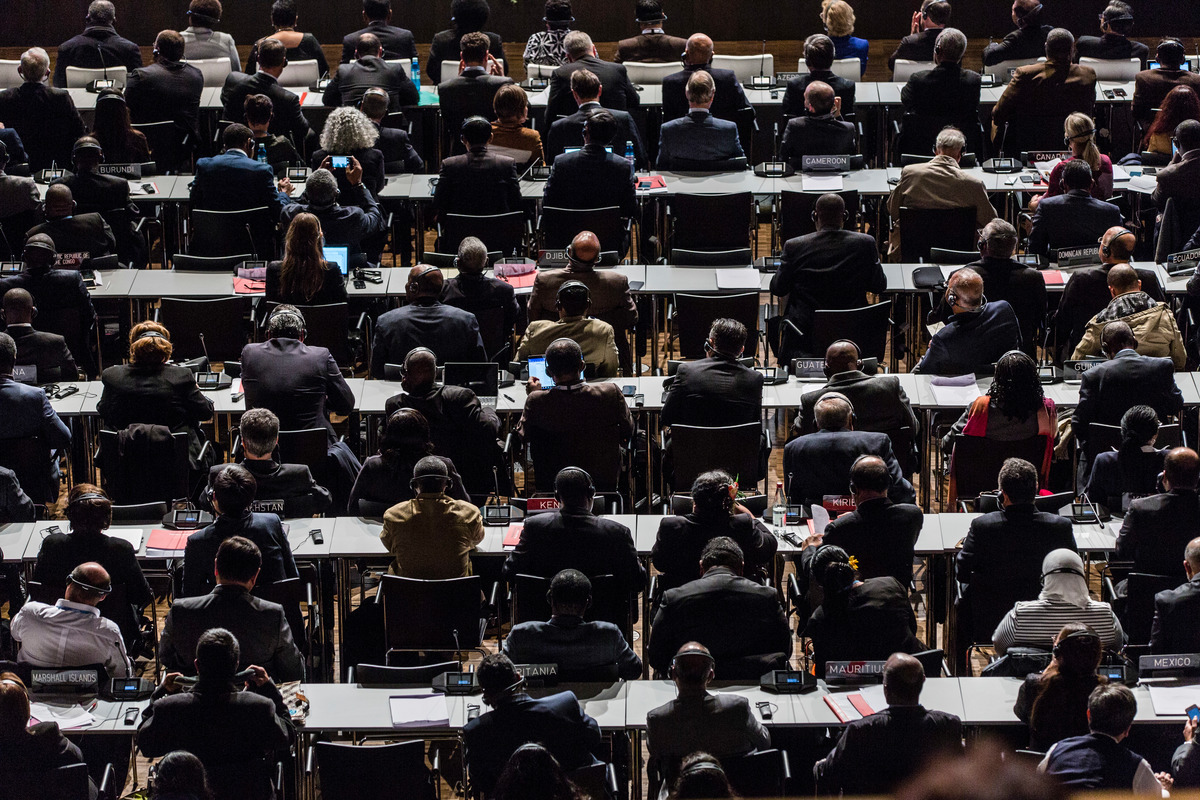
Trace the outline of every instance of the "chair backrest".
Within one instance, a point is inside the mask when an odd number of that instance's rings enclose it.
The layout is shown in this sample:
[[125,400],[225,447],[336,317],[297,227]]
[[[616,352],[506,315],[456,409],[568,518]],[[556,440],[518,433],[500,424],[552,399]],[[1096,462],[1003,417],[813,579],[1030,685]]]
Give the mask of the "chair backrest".
[[18,71],[20,64],[20,60],[14,60],[0,59],[0,89],[20,86],[24,81]]
[[689,159],[677,157],[671,158],[668,163],[667,159],[662,158],[657,166],[661,169],[669,169],[673,171],[689,173],[707,173],[714,174],[746,171],[749,167],[748,159],[744,156],[715,160],[705,159]]
[[489,251],[500,251],[505,257],[521,250],[525,231],[525,215],[521,210],[508,213],[492,215],[479,215],[447,214],[441,215],[442,237],[440,244],[443,252],[456,252],[461,241],[468,236],[475,236],[485,243]]
[[362,663],[355,666],[355,681],[364,686],[429,686],[435,676],[448,672],[460,672],[461,666],[458,661],[446,661],[432,664],[408,667],[379,665]]
[[893,69],[892,82],[907,82],[912,75],[918,72],[927,70],[931,70],[936,66],[935,62],[929,61],[916,61],[904,59],[896,59]]
[[411,79],[411,60],[402,58],[400,59],[384,59],[387,64],[392,67],[398,67],[402,69],[406,75]]
[[154,160],[156,171],[161,174],[168,174],[180,172],[189,173],[193,170],[191,161],[195,143],[191,139],[190,132],[171,119],[157,122],[136,123],[131,126],[145,135]]
[[824,354],[829,345],[840,339],[850,339],[859,345],[862,356],[884,360],[887,335],[891,322],[890,315],[891,303],[882,302],[860,308],[841,310],[819,310],[814,313],[811,340],[814,354]]
[[527,78],[540,79],[548,80],[557,68],[557,65],[546,65],[533,63],[525,64]]
[[0,466],[10,469],[14,472],[21,487],[34,503],[43,504],[56,500],[58,496],[58,486],[50,479],[51,449],[39,434],[21,438],[0,439]]
[[[349,310],[347,302],[331,304],[296,306],[304,316],[307,333],[305,340],[306,345],[327,348],[340,367],[350,367],[354,357],[348,337],[349,325]],[[266,304],[267,314],[262,318],[267,319],[278,303],[270,302]]]
[[784,797],[785,785],[790,776],[786,750],[770,749],[737,756],[727,756],[721,759],[721,764],[731,785],[738,794],[744,797]]
[[930,252],[930,261],[935,264],[944,265],[963,265],[971,263],[980,259],[980,253],[976,250],[958,250],[935,247],[931,247]]
[[278,451],[281,463],[308,465],[314,476],[325,471],[325,465],[327,457],[328,435],[324,427],[304,430],[279,431]]
[[202,272],[232,272],[245,261],[255,258],[250,252],[237,254],[224,256],[201,256],[178,253],[171,256],[172,268],[176,270]]
[[19,259],[26,236],[29,229],[41,223],[43,219],[40,209],[35,208],[0,218],[0,256],[6,260],[13,259]]
[[676,424],[671,426],[671,445],[673,457],[673,475],[671,486],[679,488],[690,487],[700,473],[720,468],[738,477],[739,485],[754,488],[762,476],[760,460],[761,425],[758,421],[738,425],[717,427],[705,427]]
[[1096,71],[1097,80],[1121,82],[1133,81],[1141,69],[1141,62],[1139,58],[1135,57],[1128,59],[1103,59],[1087,57],[1080,57],[1079,62],[1081,66],[1089,66]]
[[[1121,441],[1120,426],[1100,423],[1092,423],[1088,425],[1087,438],[1087,449],[1092,458],[1101,453],[1119,449]],[[1159,425],[1155,446],[1159,448],[1171,448],[1183,446],[1184,444],[1181,426],[1176,423]]]
[[186,60],[186,62],[200,70],[203,76],[205,87],[222,87],[226,79],[232,70],[231,63],[227,57],[199,59]]
[[753,259],[752,250],[748,248],[738,248],[727,250],[694,250],[676,247],[672,249],[671,254],[672,265],[682,267],[747,267],[752,265]]
[[91,788],[87,764],[81,763],[53,768],[28,771],[25,763],[18,759],[8,758],[5,764],[0,765],[0,781],[5,787],[5,796],[27,800],[76,800],[88,797]]
[[115,88],[123,89],[127,81],[127,67],[119,66],[105,68],[87,68],[67,66],[65,70],[67,88],[83,88],[93,81],[98,80],[112,80]]
[[1021,67],[1045,61],[1045,56],[1037,58],[1015,59],[1005,60],[989,66],[984,66],[983,71],[984,74],[995,75],[999,76],[1004,83],[1010,82],[1013,71]]
[[621,445],[627,442],[613,443],[610,439],[617,434],[615,429],[592,432],[601,434],[601,440],[544,434],[534,427],[526,436],[535,469],[536,490],[553,492],[555,476],[565,467],[577,466],[589,473],[598,492],[618,492],[622,463]]
[[677,62],[660,63],[640,62],[625,62],[624,64],[630,81],[636,84],[645,85],[661,85],[665,76],[678,72],[681,68]]
[[[631,634],[632,620],[631,611],[634,599],[618,585],[613,575],[588,576],[592,586],[592,602],[585,614],[586,621],[605,621],[619,626],[628,638]],[[519,574],[512,579],[512,624],[528,621],[545,621],[550,619],[551,611],[547,596],[551,580],[537,576]]]
[[314,58],[309,60],[289,61],[282,71],[277,80],[280,86],[291,87],[307,87],[315,83],[320,77],[318,63]]
[[831,69],[835,75],[845,80],[856,82],[861,79],[862,71],[861,61],[856,57],[850,58],[834,59]]
[[127,523],[160,523],[167,514],[169,510],[167,503],[163,502],[149,502],[136,504],[112,506],[112,519],[114,524]]
[[[795,237],[815,232],[816,226],[812,216],[817,201],[821,194],[783,190],[780,197],[779,210],[779,233],[781,241],[785,242]],[[848,230],[857,230],[859,214],[860,199],[858,190],[849,190],[836,193],[843,199],[846,210],[850,215],[844,226]]]
[[913,654],[913,656],[921,663],[924,668],[926,678],[936,678],[942,676],[942,668],[945,656],[944,650],[940,649],[932,649]]
[[1020,440],[1002,442],[984,437],[957,435],[955,439],[951,470],[957,489],[958,497],[962,499],[974,498],[984,491],[991,491],[996,488],[999,471],[1004,461],[1009,458],[1021,458],[1039,467],[1043,463],[1047,437],[1039,435]]
[[763,75],[770,79],[774,77],[774,55],[770,53],[765,54],[736,56],[730,55],[714,55],[712,61],[712,67],[718,69],[725,69],[734,71],[739,81],[744,84],[749,84],[751,79]]
[[[901,121],[901,127],[892,150],[892,165],[905,166],[912,162],[911,155],[918,155],[921,162],[931,160],[938,134],[947,126],[958,128],[963,133],[966,145],[962,161],[969,161],[965,156],[970,155],[972,161],[977,158],[975,154],[983,151],[983,131],[976,117],[963,118],[950,114],[925,115],[921,114],[905,114]],[[962,163],[963,168],[970,168],[966,163]]]
[[902,262],[907,263],[926,262],[930,261],[930,251],[934,246],[964,251],[970,249],[975,242],[976,225],[975,227],[976,212],[974,208],[964,207],[941,209],[933,209],[901,207],[900,215]]
[[755,357],[757,350],[760,296],[756,291],[725,295],[706,295],[676,294],[675,299],[677,312],[676,319],[681,356],[686,359],[700,359],[707,355],[703,347],[715,319],[728,318],[734,319],[746,326],[747,334],[744,357]]
[[443,60],[441,63],[441,81],[443,82],[458,75],[459,61],[457,60]]
[[733,249],[750,247],[752,243],[751,229],[756,224],[756,208],[751,191],[726,194],[677,194],[670,201],[670,213],[672,221],[672,239],[671,246],[697,250],[706,249]]
[[249,248],[260,260],[273,260],[276,253],[276,214],[266,207],[258,207],[248,209],[225,211],[193,209],[190,214],[191,235],[188,247],[188,254],[207,256],[225,256],[243,253]]
[[584,230],[589,230],[595,233],[600,241],[602,250],[624,252],[625,230],[619,207],[614,206],[591,209],[571,209],[549,206],[544,206],[539,226],[541,247],[545,249],[566,248],[577,234]]
[[100,434],[100,458],[98,463],[107,493],[115,504],[127,505],[154,502],[169,502],[189,496],[189,471],[188,432],[172,433],[172,456],[169,462],[123,457],[119,449],[119,432],[101,429]]
[[1134,572],[1129,574],[1127,582],[1127,592],[1124,616],[1122,622],[1129,644],[1147,644],[1150,640],[1152,624],[1155,612],[1154,596],[1159,592],[1175,588],[1182,582],[1176,577]]
[[251,309],[251,299],[248,295],[228,298],[201,299],[161,298],[160,322],[169,329],[176,356],[185,359],[207,355],[213,363],[238,359],[248,339],[246,319]]
[[54,586],[37,581],[27,580],[26,585],[27,596],[30,601],[37,602],[49,605],[54,605],[63,595],[62,586]]
[[432,800],[436,795],[431,774],[425,763],[425,750],[423,740],[367,746],[327,742],[316,742],[315,750],[321,797],[327,800],[356,800],[363,797],[378,796],[384,786],[388,795],[416,800]]
[[[379,592],[383,604],[387,648],[391,649],[447,652],[478,647],[482,640],[481,614],[483,591],[482,580],[479,575],[445,580],[422,580],[385,574],[381,580]],[[413,613],[415,609],[422,609],[420,614]],[[457,630],[457,644],[453,633]]]

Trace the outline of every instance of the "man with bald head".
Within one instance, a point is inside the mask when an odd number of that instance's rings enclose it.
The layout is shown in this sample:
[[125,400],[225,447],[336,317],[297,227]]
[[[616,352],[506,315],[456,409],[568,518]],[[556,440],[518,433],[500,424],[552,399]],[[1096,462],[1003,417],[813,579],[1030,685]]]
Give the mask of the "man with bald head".
[[820,81],[831,87],[840,103],[837,113],[847,115],[854,113],[855,93],[855,82],[841,77],[832,72],[832,66],[837,51],[831,38],[824,34],[812,34],[804,41],[803,58],[807,71],[788,80],[782,102],[782,111],[785,116],[797,117],[809,114],[805,100],[807,88],[813,82]]
[[111,228],[98,212],[75,214],[76,205],[70,187],[64,183],[55,183],[48,187],[45,196],[45,209],[46,221],[30,230],[29,234],[46,234],[53,240],[57,251],[58,263],[79,268],[86,259],[108,255],[116,252],[116,240]]
[[1200,579],[1200,538],[1195,538],[1187,543],[1183,553],[1183,567],[1186,581],[1175,589],[1159,592],[1155,597],[1155,609],[1150,642],[1150,652],[1156,654],[1193,653],[1200,647]]
[[578,110],[578,104],[571,90],[571,79],[574,72],[586,68],[600,79],[602,90],[599,100],[604,107],[622,111],[631,111],[639,107],[640,99],[629,78],[624,65],[601,60],[589,35],[581,31],[570,31],[563,40],[567,62],[556,68],[550,77],[547,110],[547,120],[553,120],[571,115]]
[[961,66],[967,45],[967,37],[957,28],[945,28],[936,36],[933,59],[935,68],[914,73],[900,92],[905,115],[914,115],[920,119],[924,129],[934,131],[948,123],[965,131],[977,129],[978,109],[981,87],[980,74]]
[[37,312],[32,295],[24,288],[12,288],[3,295],[3,320],[6,326],[5,330],[13,339],[17,347],[16,366],[33,368],[28,382],[42,384],[79,380],[79,370],[64,338],[56,334],[34,330],[33,323]]
[[426,347],[433,351],[439,363],[454,362],[484,362],[488,360],[480,334],[479,325],[474,314],[442,303],[440,299],[444,286],[444,276],[438,268],[427,265],[416,265],[410,269],[406,292],[406,304],[378,317],[372,347],[371,376],[381,380],[384,375],[384,364],[399,363],[415,347]]
[[509,345],[517,322],[523,317],[523,309],[516,299],[513,286],[507,282],[484,274],[489,264],[487,248],[480,239],[469,235],[460,242],[457,254],[458,275],[446,281],[441,297],[442,302],[476,315],[477,319],[499,319],[499,328],[489,327],[486,322],[481,322],[481,334],[488,357],[503,362],[511,360],[511,346],[503,353],[505,345]]
[[841,792],[846,795],[867,794],[885,795],[936,758],[958,756],[962,751],[962,722],[957,716],[936,710],[927,710],[920,703],[920,695],[925,679],[924,667],[915,657],[903,653],[895,653],[884,663],[883,686],[887,708],[852,722],[844,729],[830,754],[815,764],[813,771],[820,792],[834,794]]
[[710,37],[702,33],[696,33],[689,38],[683,56],[683,70],[663,77],[662,90],[663,120],[666,122],[686,116],[689,108],[686,93],[687,83],[693,73],[700,70],[708,72],[712,76],[715,86],[715,99],[710,111],[716,118],[747,124],[754,116],[754,112],[734,71],[711,67],[715,44]]
[[1045,40],[1052,28],[1048,25],[1041,24],[1043,4],[1040,0],[1014,0],[1011,11],[1011,16],[1016,29],[1007,34],[1002,41],[989,43],[983,50],[982,59],[984,66],[992,66],[1005,61],[1022,59],[1035,60],[1044,54]]
[[571,280],[561,285],[557,293],[558,321],[536,320],[530,323],[521,341],[516,360],[527,361],[529,357],[542,355],[551,343],[562,338],[570,339],[581,346],[585,363],[595,365],[595,378],[609,378],[617,376],[619,368],[619,357],[612,326],[605,322],[588,316],[591,304],[589,291],[586,285],[579,281]]
[[779,158],[789,162],[798,172],[802,166],[802,157],[808,155],[854,155],[858,150],[854,125],[841,119],[841,99],[836,96],[833,87],[823,81],[810,82],[804,92],[804,103],[807,114],[789,120],[783,135]]
[[116,10],[112,0],[93,0],[88,7],[84,31],[59,45],[52,84],[59,88],[66,88],[66,67],[94,69],[124,67],[130,72],[142,67],[142,56],[138,45],[120,36],[115,30]]
[[61,166],[69,163],[72,145],[78,137],[84,135],[85,129],[68,90],[48,87],[46,80],[49,72],[49,57],[45,50],[35,46],[21,55],[18,71],[24,81],[21,85],[0,91],[0,121],[5,127],[16,129],[26,147],[30,169],[35,173],[56,163]]
[[1179,447],[1169,451],[1166,456],[1161,481],[1163,493],[1133,500],[1130,504],[1116,540],[1116,558],[1133,562],[1133,572],[1170,576],[1181,581],[1190,579],[1178,555],[1200,534],[1200,497],[1197,493],[1197,486],[1200,481],[1200,458],[1193,449]]
[[1079,112],[1091,115],[1095,104],[1096,72],[1091,67],[1071,63],[1074,52],[1074,36],[1065,28],[1055,28],[1046,36],[1045,47],[1046,61],[1018,68],[993,109],[993,124],[997,146],[1003,138],[1005,156],[1036,147],[1039,141],[1043,141],[1050,126],[1057,125],[1069,114]]
[[856,430],[855,407],[845,396],[836,392],[828,392],[815,403],[814,413],[817,432],[794,438],[786,444],[784,451],[784,474],[789,476],[788,496],[796,503],[821,504],[823,497],[829,495],[850,495],[850,469],[857,459],[864,455],[875,455],[884,461],[888,472],[886,495],[895,503],[912,503],[915,499],[915,492],[910,482],[906,479],[886,434]]
[[784,316],[800,332],[800,336],[785,323],[780,352],[781,358],[789,358],[804,352],[820,356],[806,349],[815,311],[858,308],[867,305],[867,292],[879,293],[886,289],[886,278],[879,260],[878,248],[873,236],[843,229],[847,215],[843,198],[830,192],[819,197],[814,210],[816,232],[789,239],[784,245],[781,268],[772,278],[769,289],[773,295],[788,298]]
[[935,375],[963,375],[994,364],[1008,350],[1021,349],[1022,341],[1020,324],[1011,306],[1004,300],[989,300],[984,293],[984,281],[977,271],[964,267],[952,275],[948,283],[944,299],[951,312],[943,327],[934,334],[926,353],[914,371]]
[[1173,313],[1168,305],[1156,302],[1144,291],[1138,274],[1129,264],[1117,264],[1108,271],[1107,282],[1112,299],[1106,307],[1096,314],[1088,324],[1083,336],[1071,356],[1072,361],[1101,354],[1101,335],[1107,323],[1120,320],[1128,324],[1138,341],[1137,352],[1144,356],[1170,358],[1178,371],[1186,368],[1187,352]]
[[97,562],[86,562],[75,567],[68,576],[64,597],[52,605],[34,601],[26,603],[11,622],[11,635],[20,647],[17,662],[34,667],[53,668],[80,667],[93,664],[104,664],[110,677],[122,678],[131,674],[131,667],[120,630],[112,620],[102,617],[97,607],[112,590],[109,573]]
[[583,468],[591,476],[596,492],[612,492],[617,490],[622,464],[622,451],[634,430],[632,418],[619,386],[611,382],[586,383],[583,379],[584,360],[581,348],[571,339],[559,339],[546,348],[545,365],[548,377],[554,381],[555,387],[543,387],[536,378],[530,380],[524,409],[517,428],[518,435],[531,447],[539,492],[552,490],[557,472],[570,464],[562,463],[558,454],[565,441],[588,444],[587,449],[573,465]]

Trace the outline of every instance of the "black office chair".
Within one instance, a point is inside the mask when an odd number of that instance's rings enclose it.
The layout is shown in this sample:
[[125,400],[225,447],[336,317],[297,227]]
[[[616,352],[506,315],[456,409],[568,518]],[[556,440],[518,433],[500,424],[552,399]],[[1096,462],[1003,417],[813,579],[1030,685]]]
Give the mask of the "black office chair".
[[[956,435],[954,442],[951,466],[951,475],[956,487],[957,499],[971,499],[996,488],[997,476],[1002,465],[1009,458],[1021,458],[1040,468],[1045,454],[1046,436],[1039,435],[1020,440],[1002,442],[979,436]],[[1040,484],[1045,485],[1046,475],[1040,477]]]
[[[318,592],[313,591],[313,586],[297,577],[267,583],[263,582],[256,584],[255,594],[264,600],[282,605],[293,639],[301,653],[307,668],[312,667],[313,645],[317,637],[319,614],[317,599]],[[308,608],[309,613],[306,622],[301,610],[302,603]]]
[[193,209],[190,214],[191,231],[187,249],[188,254],[207,256],[225,256],[243,253],[248,249],[260,260],[273,260],[277,254],[276,227],[278,215],[266,206],[242,210],[224,211]]
[[674,296],[674,313],[671,319],[678,341],[680,354],[683,359],[701,359],[707,355],[703,347],[715,319],[730,318],[741,322],[747,329],[744,357],[754,358],[757,354],[760,305],[760,297],[756,291],[737,294],[719,295],[696,295],[680,293]]
[[246,296],[212,299],[162,298],[154,317],[171,332],[171,339],[176,357],[185,359],[206,356],[213,362],[239,359],[243,348],[249,339],[247,321],[251,308],[251,298]]
[[979,260],[981,256],[978,250],[956,250],[937,247],[930,247],[930,261],[935,264],[956,266],[969,264]]
[[561,249],[567,247],[580,231],[589,230],[596,234],[603,250],[624,254],[627,250],[629,234],[629,229],[617,205],[592,209],[570,209],[544,205],[538,224],[538,230],[542,249]]
[[723,173],[744,171],[748,169],[748,159],[744,156],[726,159],[712,160],[702,160],[679,158],[672,159],[667,163],[660,163],[656,166],[660,169],[678,172],[703,173]]
[[901,207],[899,217],[901,233],[901,260],[905,263],[930,262],[930,250],[934,247],[966,251],[975,245],[976,213],[975,208],[965,207],[933,209]]
[[700,267],[704,268],[719,267],[748,267],[752,265],[754,259],[750,247],[725,250],[693,250],[677,247],[671,251],[671,261],[673,266],[682,267]]
[[1127,580],[1124,607],[1121,622],[1129,643],[1134,645],[1147,644],[1150,640],[1155,608],[1154,596],[1159,592],[1175,588],[1183,582],[1177,577],[1131,572]]
[[[962,132],[966,141],[966,154],[984,153],[982,149],[984,135],[978,119],[960,120],[943,115],[930,115],[906,114],[897,122],[898,128],[894,131],[892,154],[920,154],[932,152],[938,135],[945,126],[954,126]],[[902,166],[899,162],[892,166]]]
[[[123,457],[119,451],[119,431],[101,429],[100,444],[97,462],[107,494],[115,504],[128,505],[156,502],[170,502],[190,496],[189,477],[190,468],[188,434],[184,432],[172,434],[172,456],[169,462],[149,462]],[[206,442],[197,460],[203,462],[210,444]]]
[[[0,784],[5,786],[6,796],[26,800],[78,800],[89,796],[91,786],[87,764],[81,763],[58,767],[47,770],[27,770],[24,763],[15,763],[15,759],[5,759],[10,763],[0,766]],[[105,773],[108,779],[107,798],[112,798],[111,778],[106,774],[114,769],[109,764]]]
[[171,120],[157,122],[132,124],[133,129],[140,131],[144,134],[154,159],[156,172],[162,174],[191,173],[193,169],[194,142],[190,131]]
[[474,236],[483,241],[489,251],[499,251],[505,256],[523,253],[527,230],[524,211],[514,211],[502,214],[484,215],[442,214],[439,218],[441,233],[439,247],[442,252],[456,252],[462,240],[468,236]]
[[[776,210],[780,247],[790,239],[817,231],[812,216],[817,200],[821,195],[817,193],[782,190]],[[860,199],[859,192],[855,190],[836,192],[843,200],[850,217],[844,224],[846,230],[856,230],[858,226]]]
[[[1089,423],[1087,430],[1087,448],[1092,457],[1101,453],[1119,449],[1121,442],[1120,426],[1097,423]],[[1179,423],[1160,424],[1155,444],[1156,448],[1172,448],[1186,446],[1181,426]]]
[[[619,590],[613,575],[596,575],[589,578],[592,585],[592,602],[585,614],[585,620],[610,622],[620,627],[628,641],[632,641],[633,613],[636,596]],[[519,574],[511,582],[511,621],[513,625],[529,621],[545,621],[551,618],[551,610],[548,599],[550,580],[538,576]]]
[[356,800],[363,797],[393,796],[421,800],[432,800],[437,797],[438,776],[436,752],[434,770],[425,764],[425,746],[422,740],[366,746],[328,742],[316,742],[315,752],[321,797],[325,800]]
[[361,663],[351,667],[350,682],[356,682],[363,686],[429,686],[435,677],[446,672],[461,672],[461,661],[446,661],[432,664],[416,666],[392,666]]
[[42,222],[44,218],[41,209],[37,208],[21,212],[0,218],[0,259],[7,260],[15,260],[20,258],[25,240],[29,230]]
[[[481,646],[487,623],[487,612],[482,600],[484,596],[482,580],[479,575],[445,580],[422,580],[392,575],[385,575],[381,578],[378,595],[384,607],[384,621],[386,644],[389,650],[426,653],[460,653]],[[414,609],[421,609],[421,613],[413,614]]]
[[59,484],[51,479],[51,449],[41,436],[37,434],[21,438],[0,439],[0,466],[8,468],[16,474],[17,480],[24,492],[34,503],[42,505],[56,501],[59,495]]
[[671,426],[671,444],[673,464],[671,486],[680,490],[690,489],[698,474],[719,468],[737,477],[741,487],[755,487],[764,475],[761,460],[762,425],[758,421],[737,425],[714,427],[707,427],[677,424]]
[[769,749],[738,756],[727,756],[721,759],[721,764],[732,787],[741,797],[781,797],[785,796],[786,784],[791,775],[786,751],[781,749]]
[[167,503],[163,502],[151,502],[127,505],[111,505],[113,524],[159,524],[169,511]]
[[[903,153],[899,155],[900,167],[930,162],[934,157],[933,153],[928,154],[914,153]],[[961,168],[966,169],[970,169],[978,167],[976,153],[964,152],[959,163]]]
[[1058,152],[1064,150],[1063,140],[1064,122],[1070,109],[1065,109],[1060,113],[1045,115],[1023,113],[1011,122],[999,128],[994,141],[994,152],[1002,156],[1020,158],[1023,153],[1034,151],[1047,152]]
[[577,466],[591,474],[597,493],[619,493],[623,461],[623,449],[627,442],[622,442],[619,447],[598,446],[594,440],[584,437],[545,435],[534,429],[526,434],[525,441],[529,448],[535,475],[535,490],[539,492],[553,492],[555,478],[562,469],[569,466]]
[[171,257],[172,268],[181,271],[212,272],[220,272],[229,273],[234,272],[246,261],[254,259],[252,253],[247,252],[224,256],[201,256],[178,253]]
[[671,246],[694,250],[731,250],[756,246],[757,209],[751,191],[725,194],[678,194],[669,200],[668,215],[671,220]]
[[883,361],[885,356],[887,333],[893,323],[890,317],[891,303],[881,302],[859,308],[840,310],[819,310],[814,313],[811,339],[812,351],[816,356],[823,356],[830,344],[840,339],[849,339],[858,344],[862,356]]
[[[349,305],[345,302],[319,305],[303,305],[295,307],[303,314],[306,325],[305,343],[309,346],[326,347],[343,371],[353,371],[361,359],[364,363],[369,356],[369,315],[365,312],[360,313],[352,328]],[[275,302],[264,302],[259,306],[264,309],[263,321],[269,320],[271,312],[280,304]]]

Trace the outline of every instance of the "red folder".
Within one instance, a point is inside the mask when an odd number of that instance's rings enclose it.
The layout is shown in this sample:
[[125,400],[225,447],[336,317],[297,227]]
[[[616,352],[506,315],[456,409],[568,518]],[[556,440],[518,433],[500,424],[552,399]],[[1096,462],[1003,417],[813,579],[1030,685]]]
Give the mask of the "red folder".
[[829,695],[825,695],[823,699],[829,708],[842,723],[847,723],[851,720],[839,709],[837,705]]
[[519,544],[523,527],[523,523],[514,523],[509,526],[506,532],[503,542],[503,547],[514,547]]
[[162,529],[153,529],[146,543],[147,549],[172,551],[170,550],[183,551],[186,547],[187,538],[195,531],[174,531]]
[[864,717],[872,715],[874,711],[861,694],[856,693],[848,696],[848,699],[854,708],[860,712]]
[[533,286],[535,282],[537,273],[536,271],[521,275],[512,275],[502,276],[500,279],[508,283],[515,288],[528,288]]
[[260,294],[265,292],[266,285],[265,281],[257,281],[245,278],[237,277],[233,277],[233,286],[236,294]]
[[1040,272],[1046,285],[1052,285],[1059,286],[1066,284],[1066,277],[1062,271],[1058,270],[1042,270]]

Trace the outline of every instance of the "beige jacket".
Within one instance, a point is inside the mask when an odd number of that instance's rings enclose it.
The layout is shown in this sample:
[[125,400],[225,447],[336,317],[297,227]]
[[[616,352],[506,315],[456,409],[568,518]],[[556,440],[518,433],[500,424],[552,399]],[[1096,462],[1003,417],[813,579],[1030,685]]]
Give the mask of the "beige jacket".
[[[1137,352],[1141,355],[1151,357],[1171,357],[1177,372],[1185,369],[1187,360],[1186,348],[1170,307],[1163,303],[1158,303],[1154,307],[1118,319],[1129,324],[1138,341]],[[1102,355],[1101,336],[1104,326],[1115,320],[1098,321],[1094,316],[1089,322],[1082,338],[1071,356],[1071,360]]]
[[391,568],[394,574],[426,580],[447,579],[472,575],[469,554],[485,538],[481,516],[477,507],[467,502],[453,499],[441,493],[425,494],[389,508],[385,514],[381,540],[395,560]]
[[967,207],[976,209],[976,225],[981,228],[997,216],[988,198],[982,179],[963,171],[951,156],[939,155],[926,163],[911,165],[903,168],[899,182],[891,192],[888,202],[888,211],[893,223],[890,239],[889,254],[893,260],[899,257],[901,232],[899,224],[900,208],[945,209]]
[[605,321],[584,317],[567,317],[560,321],[537,320],[530,322],[520,344],[517,360],[524,361],[531,356],[542,356],[550,344],[560,338],[566,338],[575,341],[581,348],[585,363],[595,364],[597,368],[596,378],[617,377],[619,369],[618,354],[613,327]]

